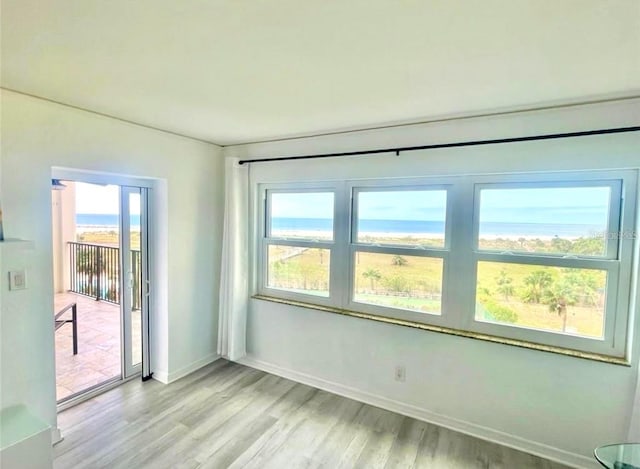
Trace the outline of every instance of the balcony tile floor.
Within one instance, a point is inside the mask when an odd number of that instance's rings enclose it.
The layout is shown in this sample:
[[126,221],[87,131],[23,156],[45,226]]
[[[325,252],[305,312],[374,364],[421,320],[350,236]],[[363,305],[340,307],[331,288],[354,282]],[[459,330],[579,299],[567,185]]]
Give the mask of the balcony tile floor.
[[[55,312],[59,311],[67,305],[74,302],[77,304],[78,354],[73,356],[72,327],[70,323],[64,325],[55,332],[56,378],[56,398],[60,400],[70,395],[81,392],[89,388],[121,375],[120,306],[71,293],[55,294]],[[140,333],[134,335],[133,353],[135,358],[140,356]],[[140,314],[133,314],[133,331],[140,331]],[[71,311],[68,311],[61,319],[71,319]]]

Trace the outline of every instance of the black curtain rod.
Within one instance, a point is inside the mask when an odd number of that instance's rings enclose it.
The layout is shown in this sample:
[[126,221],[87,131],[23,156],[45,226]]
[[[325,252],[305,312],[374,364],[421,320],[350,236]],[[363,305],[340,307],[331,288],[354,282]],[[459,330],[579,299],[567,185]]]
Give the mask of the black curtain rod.
[[367,155],[385,153],[396,153],[397,156],[402,152],[446,148],[473,146],[544,140],[587,136],[609,134],[613,134],[640,131],[640,126],[627,127],[595,130],[530,136],[498,139],[468,141],[418,146],[402,147],[368,150],[297,156],[240,160],[239,164],[259,163],[281,161],[350,156]]

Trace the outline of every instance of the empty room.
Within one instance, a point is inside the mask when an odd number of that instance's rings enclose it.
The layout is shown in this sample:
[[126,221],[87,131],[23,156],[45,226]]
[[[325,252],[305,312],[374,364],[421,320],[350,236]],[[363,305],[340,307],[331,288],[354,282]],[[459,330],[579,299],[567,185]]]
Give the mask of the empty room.
[[152,468],[433,468],[640,469],[640,2],[636,0],[327,0],[214,0],[148,1],[0,0],[1,35],[0,168],[0,465],[1,469]]

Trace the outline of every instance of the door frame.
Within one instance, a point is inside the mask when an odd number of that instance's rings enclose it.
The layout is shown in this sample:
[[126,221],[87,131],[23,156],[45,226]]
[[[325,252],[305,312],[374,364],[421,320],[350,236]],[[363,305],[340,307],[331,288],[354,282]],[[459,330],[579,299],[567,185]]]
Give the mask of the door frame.
[[[150,297],[152,278],[152,265],[149,253],[153,252],[153,238],[152,234],[154,229],[152,213],[152,208],[156,179],[130,176],[120,174],[61,167],[52,167],[51,178],[91,184],[110,185],[116,185],[120,187],[120,217],[122,221],[122,187],[133,187],[141,189],[141,203],[146,207],[144,221],[141,215],[141,230],[146,231],[146,249],[141,249],[144,253],[142,257],[142,268],[146,276],[143,285],[142,303],[143,309],[146,313],[142,315],[142,364],[141,369],[127,377],[124,363],[124,350],[121,356],[122,362],[120,378],[114,378],[89,388],[84,392],[61,403],[57,403],[58,412],[74,406],[118,386],[127,381],[141,377],[144,382],[152,377],[150,349],[151,333],[150,320],[152,303]],[[123,308],[121,303],[121,331],[124,324]],[[124,338],[121,333],[121,346],[124,348]],[[55,386],[56,373],[53,377]]]
[[[143,380],[150,376],[149,369],[148,325],[149,321],[148,295],[149,291],[148,250],[148,189],[136,186],[121,186],[119,191],[120,201],[120,267],[121,271],[120,280],[121,337],[122,351],[121,357],[123,378],[125,379],[142,373]],[[137,364],[133,364],[133,334],[137,332],[133,330],[133,323],[132,319],[133,305],[131,291],[134,284],[132,276],[134,270],[131,264],[131,222],[130,194],[138,194],[140,198],[140,249],[141,261],[140,265],[141,315],[140,331],[141,335],[141,361]]]

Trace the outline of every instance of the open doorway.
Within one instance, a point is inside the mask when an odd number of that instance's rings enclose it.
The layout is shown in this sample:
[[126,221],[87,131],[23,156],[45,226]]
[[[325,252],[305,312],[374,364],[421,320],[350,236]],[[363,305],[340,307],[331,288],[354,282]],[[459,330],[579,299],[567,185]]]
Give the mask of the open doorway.
[[147,259],[148,233],[146,220],[147,188],[54,179],[52,184],[54,299],[56,373],[56,399],[60,405],[79,399],[142,373],[143,362],[148,365],[148,263]]

